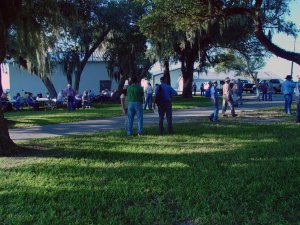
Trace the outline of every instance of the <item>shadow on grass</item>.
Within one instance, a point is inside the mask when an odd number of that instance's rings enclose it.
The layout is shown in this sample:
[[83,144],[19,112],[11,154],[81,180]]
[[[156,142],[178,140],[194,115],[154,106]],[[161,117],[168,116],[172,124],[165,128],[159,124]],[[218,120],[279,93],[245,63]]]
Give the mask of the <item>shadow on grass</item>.
[[10,177],[11,182],[2,182],[0,186],[1,193],[0,198],[1,206],[0,211],[4,223],[31,223],[38,221],[51,224],[165,224],[195,224],[298,224],[300,217],[297,208],[300,201],[298,192],[299,182],[299,141],[297,137],[299,133],[299,127],[282,125],[259,125],[226,123],[222,125],[198,124],[193,123],[185,126],[175,125],[176,135],[157,136],[153,128],[146,129],[148,136],[128,138],[123,136],[121,131],[116,132],[99,133],[95,135],[74,136],[49,140],[39,140],[28,143],[45,149],[24,153],[18,156],[29,159],[33,157],[43,161],[34,161],[19,167],[0,170],[2,177]]

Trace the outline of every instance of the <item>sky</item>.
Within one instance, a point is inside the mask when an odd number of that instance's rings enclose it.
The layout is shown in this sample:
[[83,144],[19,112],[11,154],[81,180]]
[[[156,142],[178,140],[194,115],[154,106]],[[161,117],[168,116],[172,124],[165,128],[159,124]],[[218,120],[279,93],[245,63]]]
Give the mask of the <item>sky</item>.
[[[262,70],[266,71],[270,71],[278,75],[284,79],[286,75],[291,74],[291,61],[288,61],[284,59],[274,56],[272,56],[267,62],[266,66]],[[295,45],[295,52],[296,52],[300,53],[300,33],[299,36],[295,41],[294,37],[281,34],[278,34],[273,36],[272,41],[277,45],[286,50],[290,51],[294,51],[294,43]],[[290,8],[291,13],[290,16],[286,19],[293,21],[296,25],[299,30],[300,28],[300,0],[296,0],[292,2],[291,1]],[[295,81],[296,75],[300,75],[300,65],[293,63],[293,75]]]

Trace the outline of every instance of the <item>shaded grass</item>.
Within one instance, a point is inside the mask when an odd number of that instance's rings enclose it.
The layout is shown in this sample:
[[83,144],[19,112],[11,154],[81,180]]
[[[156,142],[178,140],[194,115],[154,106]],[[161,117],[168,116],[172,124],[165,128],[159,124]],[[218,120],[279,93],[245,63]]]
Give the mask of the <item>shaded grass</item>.
[[299,209],[300,198],[299,193],[300,175],[299,152],[299,126],[284,123],[264,124],[246,124],[225,120],[217,125],[210,124],[203,120],[195,122],[175,125],[176,134],[160,136],[156,135],[156,128],[145,128],[146,136],[126,138],[122,131],[101,132],[91,135],[72,136],[59,138],[21,142],[26,147],[35,146],[38,150],[22,154],[17,157],[0,159],[0,223],[7,224],[299,224],[300,218]]
[[[9,128],[16,128],[32,126],[39,125],[43,125],[59,123],[74,122],[86,120],[111,117],[120,116],[122,115],[121,108],[120,104],[116,103],[107,103],[103,104],[97,104],[93,105],[93,108],[84,110],[80,109],[73,112],[68,112],[67,109],[57,109],[50,111],[32,111],[28,110],[20,112],[11,112],[5,114],[5,118],[10,121]],[[208,106],[210,105],[210,99],[203,97],[195,97],[191,99],[183,99],[180,97],[175,97],[173,100],[173,106],[174,110],[179,109],[191,108],[195,107]]]

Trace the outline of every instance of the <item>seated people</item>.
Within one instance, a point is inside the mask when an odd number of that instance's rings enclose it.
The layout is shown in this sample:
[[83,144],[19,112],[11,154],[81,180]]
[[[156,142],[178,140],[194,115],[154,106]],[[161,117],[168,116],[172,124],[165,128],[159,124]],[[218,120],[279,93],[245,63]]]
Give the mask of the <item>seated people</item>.
[[88,94],[90,98],[90,101],[93,102],[95,97],[95,95],[92,90],[89,90]]
[[26,99],[26,103],[30,106],[33,107],[37,112],[39,109],[39,103],[32,97],[32,93],[30,92],[27,93],[28,95]]
[[87,91],[84,91],[82,97],[82,107],[83,109],[88,108],[90,108],[91,104],[90,102],[90,98]]
[[18,112],[21,104],[21,98],[20,93],[17,93],[15,97],[13,102],[13,106],[14,106],[17,112]]
[[74,108],[74,109],[77,108],[78,109],[82,107],[82,102],[81,104],[82,96],[82,95],[78,93],[75,95]]
[[64,94],[62,89],[58,94],[56,100],[56,106],[59,107],[63,106],[64,100]]
[[7,96],[7,94],[6,93],[2,93],[0,100],[0,107],[1,107],[3,112],[5,112],[9,111],[9,108],[11,108],[11,104],[8,99]]

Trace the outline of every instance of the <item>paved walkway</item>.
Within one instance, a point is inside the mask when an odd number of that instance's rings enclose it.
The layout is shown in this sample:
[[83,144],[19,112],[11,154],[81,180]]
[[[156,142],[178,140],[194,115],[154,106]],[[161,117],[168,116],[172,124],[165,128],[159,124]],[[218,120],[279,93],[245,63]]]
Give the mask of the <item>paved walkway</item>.
[[[90,133],[98,131],[102,131],[116,129],[120,129],[124,128],[124,116],[119,117],[107,118],[99,119],[68,123],[54,124],[42,126],[35,126],[26,128],[12,129],[9,130],[10,136],[13,140],[23,140],[37,138],[44,138],[86,133]],[[212,111],[212,107],[202,108],[197,108],[173,111],[173,119],[174,123],[199,117],[207,117]],[[274,101],[270,102],[258,102],[254,100],[249,100],[243,105],[237,108],[236,112],[238,113],[242,110],[254,110],[262,108],[266,108],[281,105],[283,104],[282,96],[278,95]],[[158,125],[158,115],[153,113],[144,114],[144,125]]]

